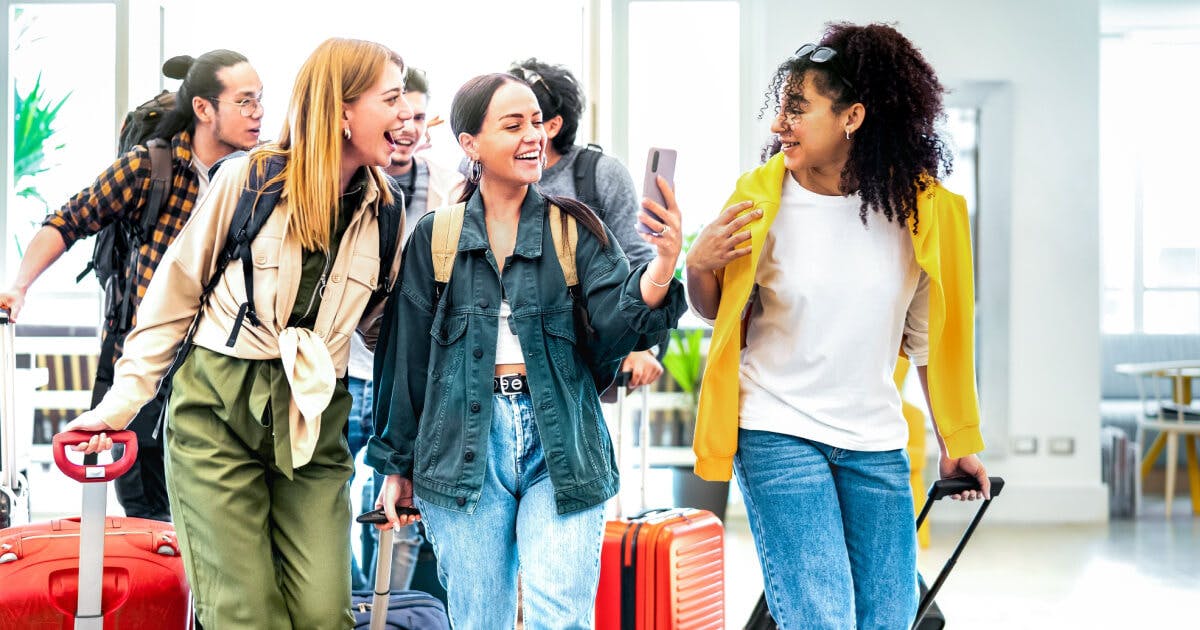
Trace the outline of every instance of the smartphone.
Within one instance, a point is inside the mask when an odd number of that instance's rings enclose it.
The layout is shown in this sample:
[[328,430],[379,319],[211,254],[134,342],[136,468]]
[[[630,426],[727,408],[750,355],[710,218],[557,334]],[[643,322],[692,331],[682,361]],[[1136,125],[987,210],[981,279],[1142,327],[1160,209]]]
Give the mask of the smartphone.
[[[661,175],[673,190],[674,185],[673,180],[677,154],[675,150],[651,147],[649,151],[646,163],[646,168],[643,185],[643,196],[656,202],[665,207],[666,203],[658,186],[656,178]],[[640,233],[659,235],[639,220],[636,227]],[[642,211],[647,213],[656,220],[661,219],[657,215],[642,207]]]
[[[356,522],[366,524],[383,524],[387,522],[387,518],[383,508],[378,508],[361,515],[356,518]],[[396,510],[398,515],[419,515],[420,511],[413,507],[396,505]]]

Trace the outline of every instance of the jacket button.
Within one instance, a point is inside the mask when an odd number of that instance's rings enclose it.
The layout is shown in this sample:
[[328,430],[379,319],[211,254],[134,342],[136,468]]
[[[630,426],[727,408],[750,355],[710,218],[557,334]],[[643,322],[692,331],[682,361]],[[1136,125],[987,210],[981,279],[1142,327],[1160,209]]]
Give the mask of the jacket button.
[[469,463],[474,461],[475,457],[475,454],[471,451],[467,451],[464,457],[465,461]]
[[341,279],[340,275],[338,274],[333,274],[330,279],[331,282],[335,283],[339,283]]
[[472,402],[470,406],[471,411],[476,413],[480,411],[481,407],[480,403],[478,402]]
[[464,506],[466,502],[466,498],[459,496],[461,497],[457,497],[456,501],[457,505],[461,507]]
[[489,304],[487,300],[482,298],[477,301],[477,306],[480,308],[487,308]]
[[476,348],[473,352],[473,354],[474,358],[478,359],[482,358],[483,354],[483,352],[480,348]]

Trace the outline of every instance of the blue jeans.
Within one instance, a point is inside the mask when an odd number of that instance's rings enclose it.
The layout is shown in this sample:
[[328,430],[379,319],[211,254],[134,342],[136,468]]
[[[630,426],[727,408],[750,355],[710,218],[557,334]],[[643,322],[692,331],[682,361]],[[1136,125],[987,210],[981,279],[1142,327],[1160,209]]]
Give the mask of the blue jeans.
[[528,630],[544,629],[563,630],[593,627],[604,524],[604,504],[559,516],[529,394],[496,395],[488,443],[487,466],[481,497],[473,513],[447,509],[416,499],[439,562],[440,579],[447,590],[449,615],[455,630],[513,628],[517,610],[517,579],[519,571],[523,587],[524,627]]
[[[347,439],[352,458],[356,456],[374,433],[372,387],[372,381],[348,376],[348,386],[353,400],[348,422]],[[390,586],[392,590],[407,590],[410,586],[422,540],[416,524],[403,528],[394,535],[393,560]],[[378,530],[374,526],[352,523],[351,535],[355,535],[352,528],[358,527],[362,552],[361,560],[351,553],[351,579],[353,591],[373,588],[376,556],[379,538]],[[363,512],[374,508],[376,495],[375,489],[381,486],[383,476],[377,474],[363,484],[362,504]]]
[[901,450],[878,452],[851,451],[780,433],[739,429],[738,449],[734,464],[761,562],[768,605],[780,628],[876,629],[901,630],[911,627],[918,603],[915,524],[907,455]]

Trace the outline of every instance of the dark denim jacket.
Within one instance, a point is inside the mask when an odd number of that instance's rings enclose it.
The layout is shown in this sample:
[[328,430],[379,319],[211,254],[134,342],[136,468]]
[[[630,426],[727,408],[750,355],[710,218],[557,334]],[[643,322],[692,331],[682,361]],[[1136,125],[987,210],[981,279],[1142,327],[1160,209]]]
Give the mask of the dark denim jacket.
[[399,283],[388,305],[376,352],[374,398],[377,435],[368,444],[367,461],[381,473],[409,476],[423,501],[471,513],[480,498],[492,412],[494,360],[501,296],[506,296],[513,311],[511,320],[525,356],[530,391],[559,514],[595,506],[617,493],[618,477],[611,441],[601,413],[596,385],[607,386],[627,353],[663,342],[686,308],[683,286],[674,280],[662,308],[652,310],[642,301],[639,283],[644,267],[630,273],[627,261],[610,231],[606,248],[581,224],[576,255],[578,273],[594,333],[589,340],[577,338],[570,298],[552,241],[545,198],[532,185],[522,205],[515,248],[501,277],[488,242],[482,200],[478,193],[469,199],[451,281],[436,304],[431,248],[433,214],[423,216],[405,247]]

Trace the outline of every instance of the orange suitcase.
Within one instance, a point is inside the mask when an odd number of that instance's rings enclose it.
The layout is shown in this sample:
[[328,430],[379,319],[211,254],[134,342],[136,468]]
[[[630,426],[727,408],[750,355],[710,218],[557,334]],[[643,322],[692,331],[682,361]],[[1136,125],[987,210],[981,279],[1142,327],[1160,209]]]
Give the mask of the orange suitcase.
[[[724,550],[723,527],[719,519],[709,511],[686,508],[668,508],[644,511],[630,518],[607,521],[601,560],[601,573],[596,608],[596,629],[603,630],[722,630],[724,626]],[[621,458],[623,408],[629,373],[619,374],[617,384],[617,460]],[[646,422],[641,425],[641,503],[645,506],[648,433]],[[645,389],[642,396],[643,418],[647,417]],[[621,513],[619,497],[616,510]]]
[[711,512],[687,508],[650,510],[629,519],[609,521],[606,526],[601,563],[601,580],[597,599],[596,626],[598,630],[720,630],[724,628],[724,548],[722,523]]

